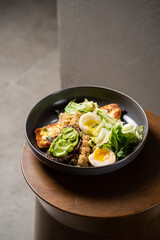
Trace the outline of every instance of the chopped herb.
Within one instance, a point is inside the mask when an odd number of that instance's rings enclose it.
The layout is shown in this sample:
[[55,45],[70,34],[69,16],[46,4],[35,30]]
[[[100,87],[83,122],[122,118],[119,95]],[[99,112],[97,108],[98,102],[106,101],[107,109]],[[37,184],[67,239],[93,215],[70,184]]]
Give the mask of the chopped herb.
[[42,131],[47,131],[46,127],[44,127]]
[[50,135],[45,138],[48,140],[52,140],[52,137]]
[[110,144],[109,143],[105,143],[98,146],[100,147],[98,148],[102,149],[103,147],[110,148],[108,149],[112,150],[112,148]]
[[99,124],[94,124],[92,127],[93,129],[97,127],[98,125]]

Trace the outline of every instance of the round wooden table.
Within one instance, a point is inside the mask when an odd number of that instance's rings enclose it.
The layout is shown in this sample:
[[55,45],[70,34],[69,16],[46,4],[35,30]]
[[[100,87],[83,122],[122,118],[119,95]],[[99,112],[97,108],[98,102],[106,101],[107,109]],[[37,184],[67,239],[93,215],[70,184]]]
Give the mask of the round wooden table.
[[56,171],[46,166],[35,157],[26,143],[23,149],[21,161],[22,172],[28,184],[36,195],[35,230],[34,240],[61,240],[74,239],[98,240],[103,239],[116,240],[120,239],[127,240],[137,239],[154,240],[160,239],[160,145],[160,118],[151,113],[146,111],[149,122],[149,133],[147,141],[140,155],[131,163],[123,168],[115,172],[99,176],[76,176],[66,175]]

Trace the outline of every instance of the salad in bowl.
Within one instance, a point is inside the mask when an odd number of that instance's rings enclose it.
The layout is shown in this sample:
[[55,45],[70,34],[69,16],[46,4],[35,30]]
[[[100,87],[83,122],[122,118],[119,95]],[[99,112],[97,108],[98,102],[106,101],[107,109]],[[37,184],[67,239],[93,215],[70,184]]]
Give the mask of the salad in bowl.
[[128,112],[124,108],[120,108],[117,103],[112,103],[99,107],[96,101],[86,99],[78,104],[74,98],[65,107],[63,112],[58,113],[58,121],[42,127],[35,129],[36,141],[39,149],[43,149],[46,150],[46,156],[51,160],[73,166],[78,167],[99,167],[109,165],[121,160],[131,153],[143,138],[143,134],[144,126],[138,126],[134,121],[127,123],[121,117]]

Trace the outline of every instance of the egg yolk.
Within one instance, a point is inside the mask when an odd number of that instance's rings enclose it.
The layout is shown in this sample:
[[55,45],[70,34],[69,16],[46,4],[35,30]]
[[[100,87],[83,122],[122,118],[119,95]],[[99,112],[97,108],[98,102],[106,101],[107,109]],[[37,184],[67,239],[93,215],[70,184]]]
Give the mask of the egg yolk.
[[94,120],[95,119],[91,119],[87,121],[84,123],[84,126],[88,127],[92,132],[94,132],[98,126],[99,124],[99,122]]
[[98,148],[95,150],[94,155],[94,159],[95,159],[101,162],[106,160],[110,157],[110,153],[109,149],[108,149],[104,147],[102,149]]

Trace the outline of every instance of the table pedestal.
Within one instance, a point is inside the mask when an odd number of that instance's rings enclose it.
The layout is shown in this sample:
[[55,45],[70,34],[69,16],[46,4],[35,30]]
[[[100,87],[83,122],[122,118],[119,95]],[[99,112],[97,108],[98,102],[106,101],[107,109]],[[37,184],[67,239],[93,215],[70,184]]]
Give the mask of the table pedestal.
[[[91,226],[88,227],[88,232],[85,232],[72,228],[72,226],[68,227],[63,224],[59,222],[53,217],[48,212],[41,204],[47,204],[41,200],[36,197],[35,212],[35,233],[34,240],[68,240],[72,239],[81,240],[102,240],[106,239],[113,240],[117,240],[121,239],[126,240],[139,240],[137,239],[146,240],[160,240],[160,214],[157,214],[160,209],[156,209],[155,214],[152,219],[148,220],[142,219],[138,226],[135,227],[135,224],[126,226],[126,229],[131,228],[127,230],[122,229],[118,231],[116,230],[115,225],[113,229],[110,222],[109,228],[104,222],[103,231],[99,234],[94,232],[94,225],[91,230]],[[78,222],[82,220],[78,218],[76,224],[78,228],[78,226],[82,224]],[[117,227],[119,228],[118,224],[122,225],[121,224],[121,219],[120,222],[117,222]],[[87,226],[85,226],[85,231],[87,228]],[[104,231],[105,227],[107,231]],[[135,219],[136,222],[136,216]],[[97,222],[98,225],[98,219]]]

